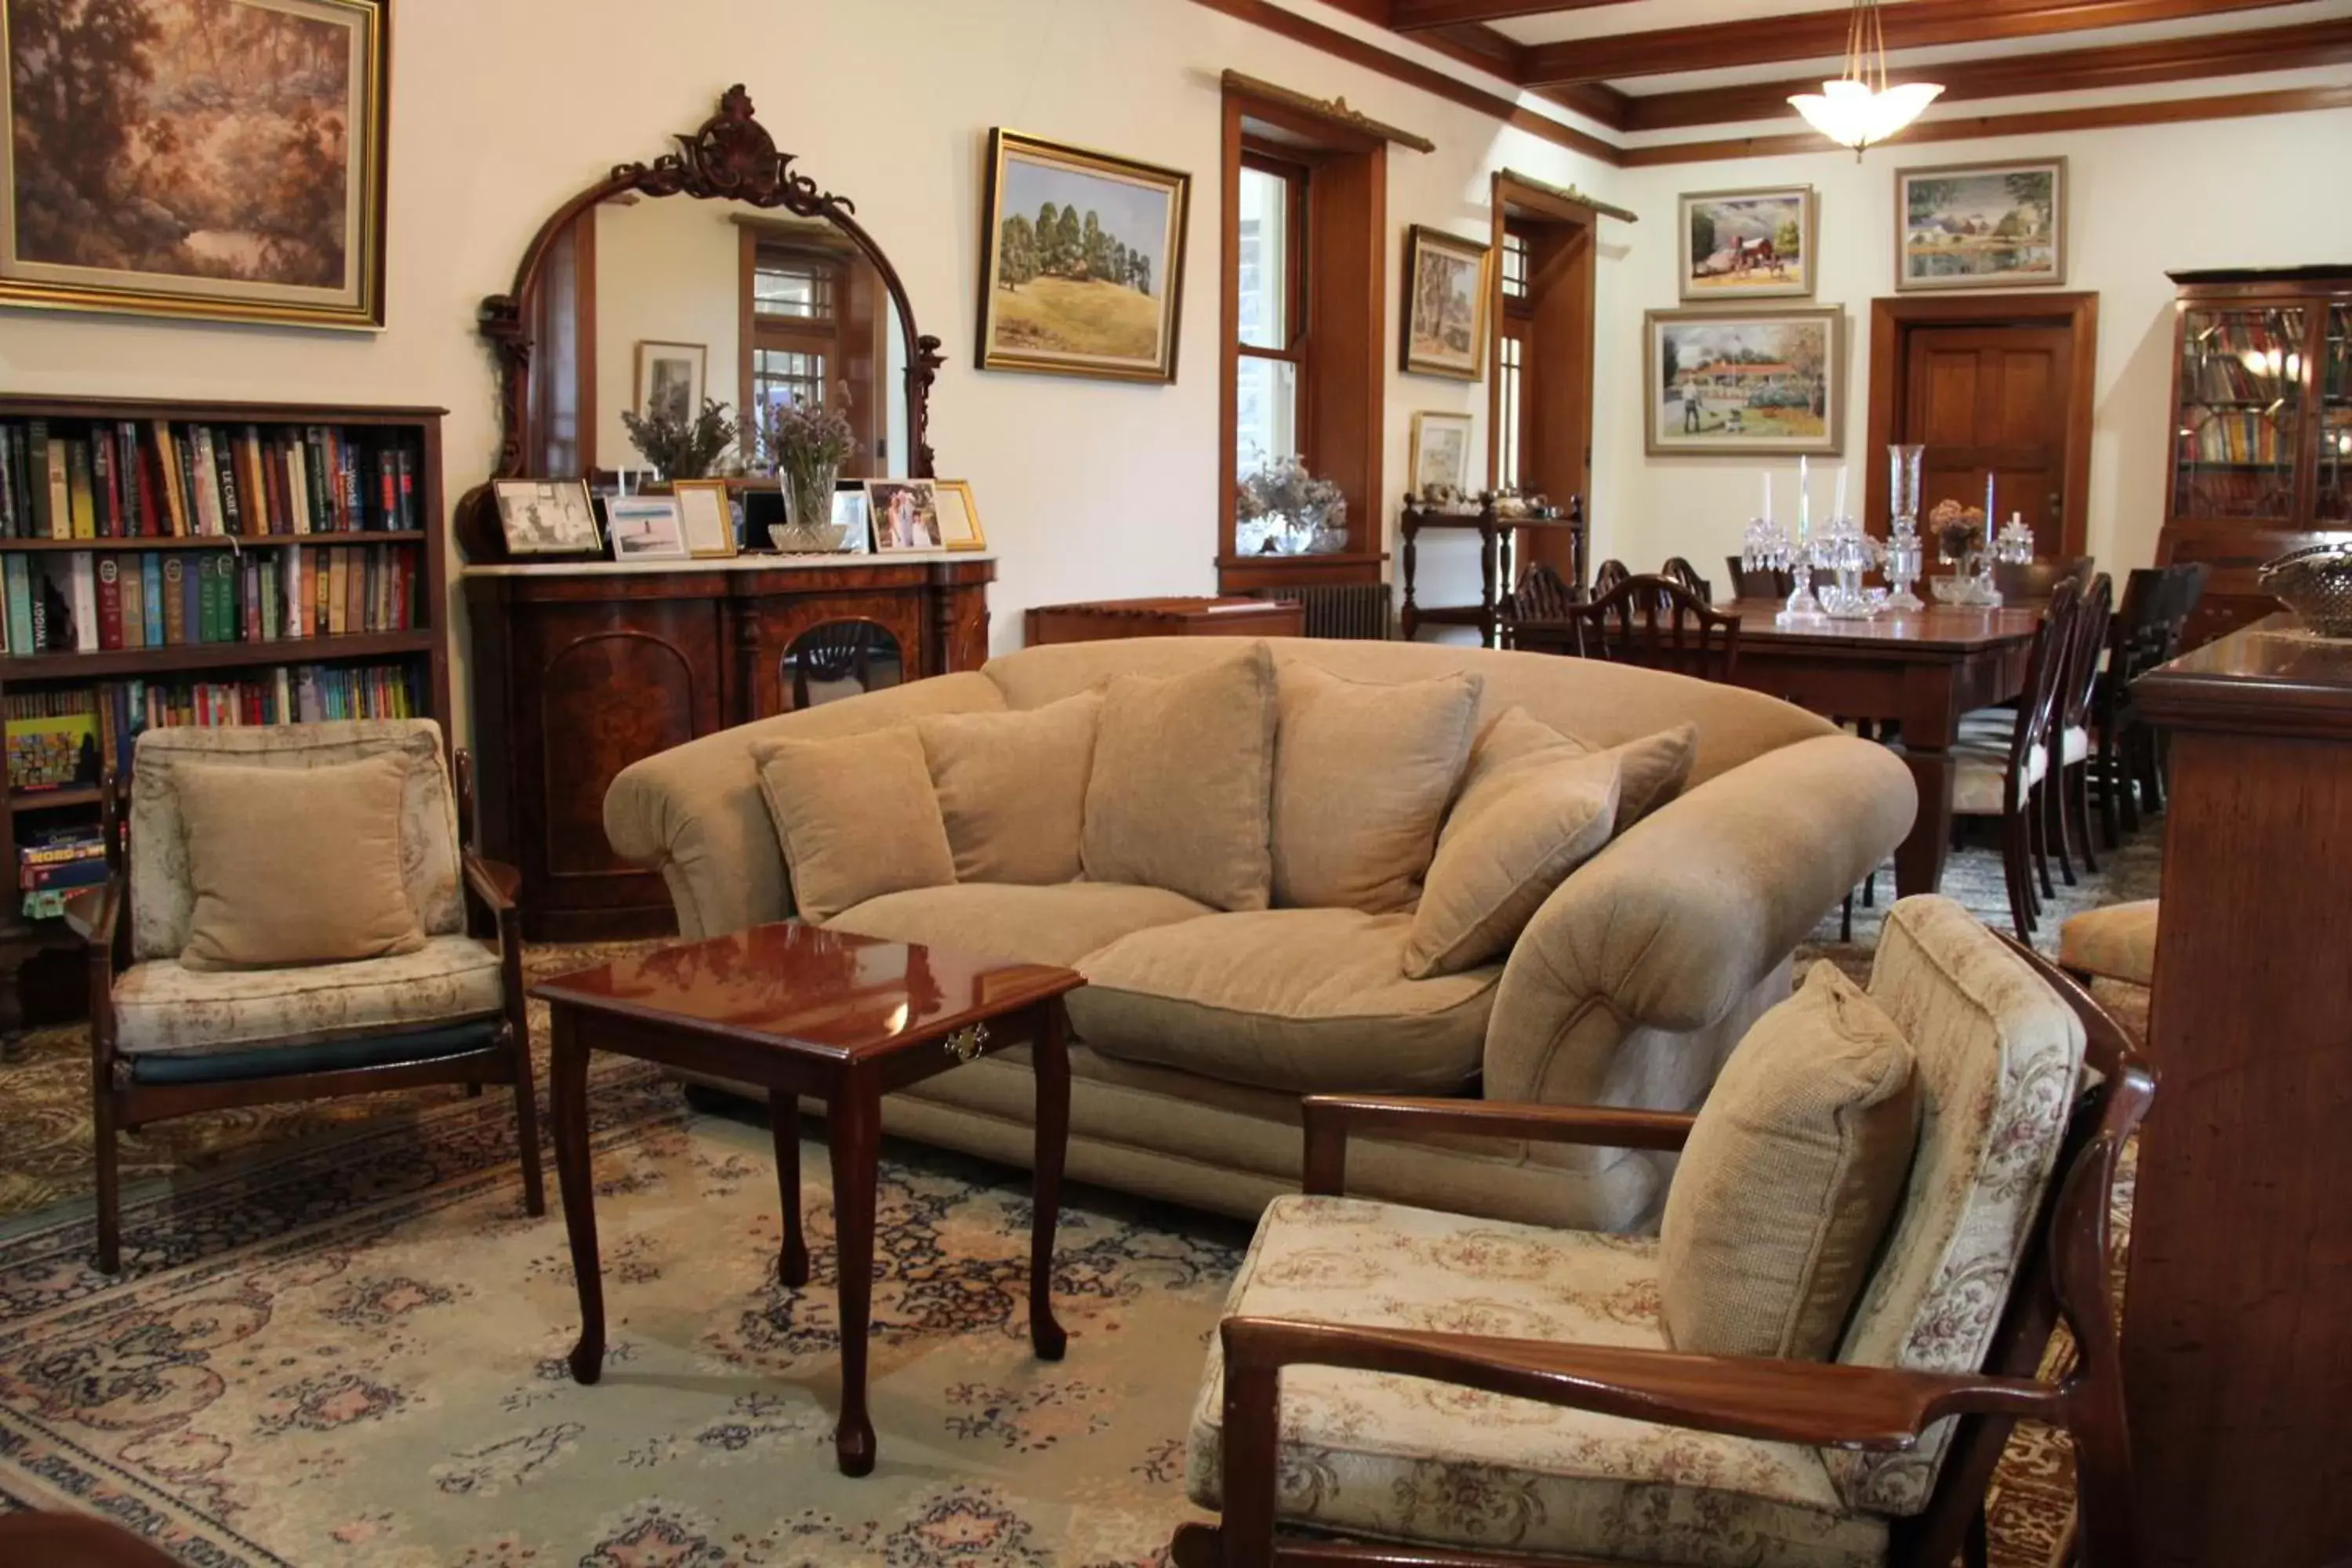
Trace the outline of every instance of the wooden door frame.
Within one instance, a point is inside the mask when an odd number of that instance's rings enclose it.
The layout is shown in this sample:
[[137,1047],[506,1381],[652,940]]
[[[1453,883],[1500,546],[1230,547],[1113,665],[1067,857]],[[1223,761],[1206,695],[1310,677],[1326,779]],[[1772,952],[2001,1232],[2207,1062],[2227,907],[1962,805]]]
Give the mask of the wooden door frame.
[[[1507,224],[1513,216],[1562,229],[1581,230],[1584,253],[1574,267],[1568,297],[1553,301],[1536,300],[1539,316],[1522,370],[1522,399],[1537,353],[1549,343],[1557,348],[1559,332],[1567,328],[1580,362],[1567,375],[1581,382],[1573,428],[1580,482],[1577,489],[1587,521],[1592,517],[1592,447],[1599,209],[1504,169],[1490,175],[1491,242],[1488,281],[1489,304],[1486,475],[1493,485],[1500,451],[1501,342],[1503,332],[1502,261]],[[1551,531],[1537,531],[1530,552],[1517,552],[1518,560],[1547,559],[1566,549],[1570,559],[1550,561],[1566,576],[1582,577],[1583,564],[1570,540]],[[1548,483],[1547,493],[1563,506],[1568,500]],[[1524,483],[1528,445],[1522,442],[1521,465]],[[1552,332],[1542,331],[1547,302]]]
[[1904,369],[1910,334],[1918,329],[1959,326],[2061,327],[2070,331],[2073,349],[2065,422],[2061,554],[2068,558],[2084,553],[2096,377],[2098,296],[2095,292],[2054,292],[2011,295],[1894,296],[1874,299],[1871,316],[1868,439],[1864,453],[1866,514],[1871,531],[1883,534],[1887,526],[1891,483],[1883,455],[1893,439],[1909,387]]

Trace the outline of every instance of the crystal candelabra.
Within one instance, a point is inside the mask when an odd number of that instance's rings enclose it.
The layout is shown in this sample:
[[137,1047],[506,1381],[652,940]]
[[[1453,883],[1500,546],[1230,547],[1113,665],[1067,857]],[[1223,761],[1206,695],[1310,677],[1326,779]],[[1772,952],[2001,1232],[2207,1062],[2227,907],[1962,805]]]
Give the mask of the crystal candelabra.
[[2010,521],[2000,530],[1994,543],[1993,559],[2002,563],[2012,564],[2026,564],[2032,562],[2034,554],[2035,540],[2032,531],[2023,523],[2021,514],[2013,512]]
[[1831,618],[1865,620],[1875,614],[1884,598],[1864,594],[1863,580],[1875,562],[1876,549],[1855,519],[1842,516],[1831,519],[1815,549],[1817,563],[1835,575],[1833,584],[1819,592],[1822,609]]
[[1916,531],[1924,445],[1890,445],[1890,536],[1885,550],[1885,574],[1891,590],[1886,607],[1896,612],[1917,612],[1926,606],[1913,590],[1924,574],[1924,547]]

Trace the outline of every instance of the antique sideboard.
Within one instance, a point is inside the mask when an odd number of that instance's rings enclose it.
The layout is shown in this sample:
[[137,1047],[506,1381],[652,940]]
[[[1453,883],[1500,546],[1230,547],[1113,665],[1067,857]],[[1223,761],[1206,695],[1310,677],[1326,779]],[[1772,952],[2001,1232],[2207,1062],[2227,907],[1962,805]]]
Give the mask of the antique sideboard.
[[463,570],[471,635],[472,713],[479,831],[488,854],[520,868],[525,934],[535,941],[594,941],[660,935],[675,929],[671,900],[658,875],[626,865],[611,851],[603,826],[603,800],[614,775],[631,763],[708,733],[791,710],[811,683],[879,685],[977,667],[987,659],[989,555],[946,552],[877,556],[758,556],[659,563],[472,565]]

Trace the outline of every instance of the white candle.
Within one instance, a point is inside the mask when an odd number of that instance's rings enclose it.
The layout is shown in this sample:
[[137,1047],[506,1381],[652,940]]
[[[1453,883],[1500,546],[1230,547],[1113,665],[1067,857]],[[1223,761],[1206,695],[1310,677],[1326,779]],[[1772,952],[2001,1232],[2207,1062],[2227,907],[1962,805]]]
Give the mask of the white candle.
[[1987,481],[1984,510],[1985,522],[1985,537],[1989,545],[1996,537],[1995,485],[1994,474],[1989,469]]
[[1832,521],[1845,519],[1847,515],[1846,508],[1847,493],[1847,468],[1842,465],[1837,474],[1835,492],[1835,504],[1832,515]]
[[1799,468],[1800,488],[1798,530],[1800,539],[1808,537],[1810,530],[1810,475],[1808,456],[1801,455]]

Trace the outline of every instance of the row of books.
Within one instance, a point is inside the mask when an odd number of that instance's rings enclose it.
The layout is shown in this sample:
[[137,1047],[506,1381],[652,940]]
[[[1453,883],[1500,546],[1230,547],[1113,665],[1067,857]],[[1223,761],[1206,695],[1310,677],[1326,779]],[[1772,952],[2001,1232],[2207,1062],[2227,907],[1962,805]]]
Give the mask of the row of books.
[[56,825],[37,830],[18,845],[19,881],[23,911],[29,918],[51,918],[62,914],[66,899],[81,889],[102,885],[109,875],[101,830],[94,824]]
[[415,436],[394,427],[183,424],[162,420],[82,421],[32,419],[0,423],[0,537],[54,539],[223,536],[242,537],[420,529],[422,449]]
[[307,666],[284,667],[241,680],[135,679],[98,683],[56,692],[22,694],[27,704],[19,710],[19,694],[10,694],[5,719],[9,788],[20,792],[98,784],[107,771],[128,773],[137,736],[150,729],[193,726],[211,727],[415,717],[430,711],[419,670],[405,665]]
[[295,547],[265,554],[207,551],[61,552],[0,556],[0,633],[8,654],[18,657],[58,651],[104,651],[288,639],[410,629],[416,625],[423,585],[422,563],[415,548],[401,545]]
[[2182,432],[2181,459],[2187,462],[2284,463],[2293,460],[2292,432],[2258,411],[2208,413]]

